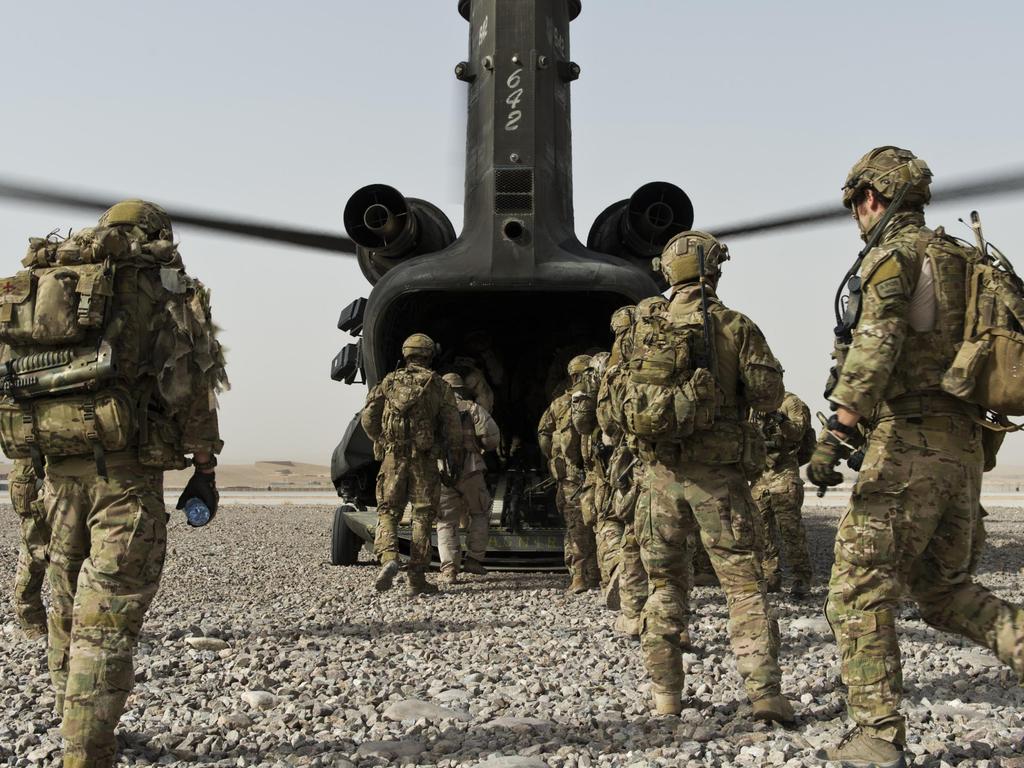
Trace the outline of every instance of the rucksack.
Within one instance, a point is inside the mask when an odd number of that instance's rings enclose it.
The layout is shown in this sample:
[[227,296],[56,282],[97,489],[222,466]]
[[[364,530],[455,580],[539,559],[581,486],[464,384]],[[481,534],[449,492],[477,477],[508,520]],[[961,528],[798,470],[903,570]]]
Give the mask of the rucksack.
[[430,452],[436,445],[435,430],[436,419],[427,395],[434,373],[430,370],[406,366],[391,373],[389,384],[385,391],[385,400],[382,417],[382,437],[389,445],[418,453]]
[[[182,430],[197,382],[208,376],[225,385],[221,350],[210,331],[202,287],[185,275],[175,245],[167,240],[138,243],[115,228],[86,228],[63,240],[53,237],[32,239],[23,264],[27,269],[0,282],[0,341],[4,346],[0,376],[0,443],[9,458],[31,458],[39,470],[44,456],[94,455],[101,474],[105,473],[104,452],[136,448],[141,463],[162,468],[184,467]],[[200,343],[205,345],[200,355],[191,355]]]
[[703,313],[699,311],[673,321],[663,312],[653,312],[637,318],[634,335],[634,349],[625,369],[622,410],[623,426],[630,434],[647,441],[677,441],[697,431],[706,430],[713,424],[716,410],[720,403],[719,389],[713,374],[707,367],[710,356],[705,340]]
[[963,320],[963,337],[953,361],[943,378],[941,386],[944,391],[957,397],[979,405],[1000,417],[1024,415],[1024,322],[1024,284],[1003,254],[988,243],[984,251],[956,240],[968,263],[966,311]]

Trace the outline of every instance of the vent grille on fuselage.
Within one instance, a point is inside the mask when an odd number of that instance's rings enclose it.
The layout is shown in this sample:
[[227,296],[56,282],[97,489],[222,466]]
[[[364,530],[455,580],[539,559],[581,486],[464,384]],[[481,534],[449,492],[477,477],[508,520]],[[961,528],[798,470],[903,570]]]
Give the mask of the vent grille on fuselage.
[[533,168],[513,167],[515,168],[495,168],[495,214],[532,214],[534,209],[533,203],[534,183]]

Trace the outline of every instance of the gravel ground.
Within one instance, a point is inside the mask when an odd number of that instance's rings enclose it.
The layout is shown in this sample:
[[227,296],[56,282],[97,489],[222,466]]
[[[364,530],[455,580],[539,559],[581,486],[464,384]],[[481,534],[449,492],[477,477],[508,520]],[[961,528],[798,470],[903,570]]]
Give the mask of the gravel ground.
[[[495,573],[473,578],[437,597],[407,600],[401,587],[381,597],[372,588],[372,564],[333,569],[326,562],[332,508],[228,507],[208,530],[190,531],[176,513],[171,524],[169,562],[137,653],[138,682],[121,723],[122,765],[343,766],[400,765],[585,768],[589,766],[814,766],[813,749],[836,740],[845,729],[835,646],[821,612],[823,585],[806,604],[776,599],[783,635],[784,691],[796,701],[800,724],[792,731],[754,724],[726,646],[724,598],[717,588],[696,589],[694,637],[705,653],[686,656],[688,707],[680,718],[656,718],[648,712],[649,689],[636,644],[611,632],[613,614],[602,608],[596,595],[566,596],[564,575]],[[908,609],[901,624],[913,765],[1024,766],[1024,726],[1018,711],[1024,692],[991,654],[929,629]],[[42,645],[21,639],[9,603],[17,538],[15,515],[6,507],[0,510],[0,766],[46,765],[55,761],[59,742]],[[982,578],[1006,597],[1024,601],[1020,579],[1024,533],[1019,510],[991,510],[989,546],[981,569]],[[806,517],[819,578],[828,574],[836,511],[808,509]]]

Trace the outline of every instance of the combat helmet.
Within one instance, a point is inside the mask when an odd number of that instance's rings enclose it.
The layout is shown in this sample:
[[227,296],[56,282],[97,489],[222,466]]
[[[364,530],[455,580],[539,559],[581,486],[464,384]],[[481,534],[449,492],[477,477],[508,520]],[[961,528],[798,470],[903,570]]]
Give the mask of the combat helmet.
[[884,146],[873,149],[856,162],[850,171],[842,190],[843,194],[842,201],[845,208],[850,209],[859,192],[864,189],[871,188],[890,201],[899,189],[908,181],[911,185],[904,199],[904,205],[911,207],[921,207],[931,200],[930,184],[933,174],[925,162],[910,151],[893,146]]
[[[702,231],[692,230],[679,233],[669,240],[659,258],[655,260],[654,268],[659,268],[669,284],[674,285],[694,281],[701,277],[716,278],[721,274],[721,264],[729,259],[728,248],[711,235]],[[702,246],[704,253],[704,272],[701,276],[699,250]]]
[[599,377],[603,375],[609,364],[610,352],[603,351],[591,356],[588,369]]
[[610,321],[610,328],[615,336],[618,337],[628,331],[634,325],[637,309],[635,305],[629,305],[618,308],[612,315]]
[[570,377],[575,377],[585,372],[590,364],[591,360],[591,356],[583,354],[585,355],[577,355],[570,360],[567,366],[567,372]]
[[421,333],[414,333],[403,342],[402,347],[402,355],[406,360],[413,359],[430,361],[433,357],[435,353],[435,345],[431,338],[425,334]]
[[98,223],[102,227],[108,227],[121,225],[136,226],[154,240],[172,240],[173,235],[171,219],[165,210],[157,204],[138,199],[128,199],[117,203],[105,211],[101,216]]

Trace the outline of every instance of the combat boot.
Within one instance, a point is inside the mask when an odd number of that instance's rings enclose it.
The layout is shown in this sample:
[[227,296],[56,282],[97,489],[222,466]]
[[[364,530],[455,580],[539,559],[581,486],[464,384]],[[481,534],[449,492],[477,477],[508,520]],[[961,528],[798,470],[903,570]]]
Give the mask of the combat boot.
[[632,619],[627,617],[620,613],[616,618],[613,627],[615,631],[633,638],[638,638],[640,634],[640,623],[639,619]]
[[487,568],[479,561],[473,558],[466,557],[462,565],[462,569],[464,572],[476,575],[486,575],[488,572]]
[[906,768],[906,762],[902,747],[883,739],[873,737],[859,728],[855,728],[846,734],[837,746],[831,748],[818,750],[814,756],[820,760],[837,762],[846,768]]
[[438,586],[428,581],[423,573],[419,571],[410,571],[408,574],[408,584],[407,591],[410,596],[423,595],[431,595],[439,592]]
[[21,626],[23,635],[29,640],[36,640],[48,637],[48,628],[45,621],[41,623],[37,622],[27,622]]
[[675,692],[665,693],[663,692],[653,692],[653,708],[658,715],[679,715],[682,710],[681,692]]
[[388,590],[392,587],[395,577],[400,570],[400,566],[398,560],[391,560],[382,565],[378,572],[374,585],[377,590],[382,592]]
[[571,593],[578,594],[588,591],[588,587],[585,579],[582,573],[576,571],[573,575],[569,585],[568,584],[567,591]]
[[606,607],[611,610],[616,611],[620,610],[621,605],[620,590],[620,580],[617,570],[611,577],[604,591],[604,595]]
[[457,582],[457,577],[458,569],[453,565],[446,565],[441,568],[438,579],[439,583],[442,583],[446,585],[455,585]]
[[795,720],[795,714],[791,704],[781,693],[762,698],[752,702],[753,714],[754,719],[785,724],[792,724]]

